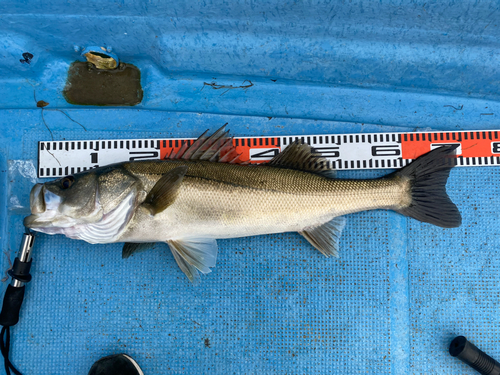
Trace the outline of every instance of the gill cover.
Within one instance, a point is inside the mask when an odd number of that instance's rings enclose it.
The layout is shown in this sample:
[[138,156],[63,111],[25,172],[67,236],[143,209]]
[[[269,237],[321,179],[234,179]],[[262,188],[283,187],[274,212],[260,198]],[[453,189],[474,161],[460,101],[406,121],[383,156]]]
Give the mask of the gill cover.
[[69,176],[42,184],[37,184],[32,190],[30,198],[31,215],[24,220],[26,226],[38,231],[50,234],[64,234],[71,238],[82,239],[92,243],[103,243],[112,242],[126,226],[132,215],[137,196],[139,181],[122,168],[115,166],[105,167]]

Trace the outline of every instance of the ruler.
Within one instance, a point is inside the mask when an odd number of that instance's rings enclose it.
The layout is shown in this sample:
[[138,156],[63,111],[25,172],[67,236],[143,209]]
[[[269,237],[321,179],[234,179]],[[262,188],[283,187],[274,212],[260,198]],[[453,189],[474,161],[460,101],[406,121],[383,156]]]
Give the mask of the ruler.
[[[489,166],[500,165],[500,144],[499,131],[462,131],[440,132],[396,133],[325,134],[319,135],[262,137],[238,137],[233,140],[237,152],[242,154],[241,160],[249,160],[253,163],[262,163],[270,160],[288,145],[298,139],[310,145],[330,162],[332,168],[341,170],[402,168],[417,157],[443,145],[453,144],[457,146],[457,166]],[[52,141],[38,142],[38,178],[60,177],[119,162],[152,159],[162,159],[172,151],[176,151],[186,142],[192,144],[196,138],[173,139],[134,139],[100,140]]]

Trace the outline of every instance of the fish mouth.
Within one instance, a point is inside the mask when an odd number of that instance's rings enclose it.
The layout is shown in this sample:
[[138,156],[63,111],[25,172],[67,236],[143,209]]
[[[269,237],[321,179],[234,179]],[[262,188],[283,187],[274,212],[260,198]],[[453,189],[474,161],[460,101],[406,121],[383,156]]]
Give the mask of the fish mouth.
[[40,214],[46,211],[46,206],[43,192],[44,188],[43,184],[37,183],[32,189],[30,193],[30,209],[32,214]]
[[23,223],[25,227],[36,231],[48,234],[65,234],[65,228],[58,225],[50,220],[45,220],[36,214],[25,217]]
[[40,218],[36,215],[31,215],[26,217],[25,216],[23,223],[26,228],[34,229],[41,228],[47,226],[47,223],[44,223],[40,221],[36,221]]
[[30,205],[31,215],[26,217],[24,220],[25,227],[33,229],[47,227],[51,227],[52,225],[51,220],[55,214],[54,208],[59,204],[60,198],[56,195],[46,190],[45,185],[37,183],[32,189],[30,193]]
[[30,205],[31,215],[24,218],[24,226],[28,228],[34,229],[42,226],[42,223],[37,221],[39,218],[39,214],[45,213],[46,208],[43,191],[43,184],[37,183],[32,189],[30,193]]

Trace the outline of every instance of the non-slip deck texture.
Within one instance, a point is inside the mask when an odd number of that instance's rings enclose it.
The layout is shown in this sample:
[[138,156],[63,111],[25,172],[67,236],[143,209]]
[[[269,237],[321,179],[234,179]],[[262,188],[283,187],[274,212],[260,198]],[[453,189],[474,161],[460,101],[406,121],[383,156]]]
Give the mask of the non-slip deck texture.
[[[160,137],[196,137],[207,129],[216,130],[226,123],[233,134],[243,136],[443,130],[499,130],[500,92],[498,3],[494,1],[365,0],[339,1],[217,0],[128,1],[6,0],[0,2],[0,247],[12,257],[17,253],[37,160],[37,141],[55,140]],[[120,245],[95,246],[57,236],[40,235],[35,244],[32,282],[28,285],[20,323],[12,329],[12,361],[26,374],[86,374],[92,363],[102,356],[120,352],[131,354],[148,374],[467,374],[475,372],[447,354],[448,344],[455,335],[464,335],[480,348],[500,361],[499,254],[499,167],[472,167],[453,170],[447,187],[463,216],[463,226],[448,231],[383,211],[350,214],[341,241],[340,259],[325,258],[296,233],[219,241],[218,266],[194,289],[177,267],[165,244],[122,261]],[[82,51],[91,46],[111,51],[123,62],[139,68],[143,95],[141,103],[129,108],[76,106],[67,102],[63,94],[70,64],[83,60]],[[339,172],[339,178],[376,177],[386,171]],[[8,268],[8,260],[0,252],[2,269]]]
[[[28,286],[20,324],[13,328],[12,360],[27,374],[84,374],[99,357],[123,351],[134,357],[147,373],[322,374],[474,373],[447,354],[447,347],[454,335],[464,334],[492,356],[500,356],[498,349],[498,257],[497,188],[498,167],[479,168],[454,168],[447,189],[464,217],[462,228],[442,229],[384,211],[366,212],[350,215],[341,240],[340,259],[325,258],[296,233],[292,233],[218,241],[220,250],[216,269],[202,279],[201,286],[193,287],[178,268],[166,245],[158,244],[153,249],[121,260],[121,245],[93,245],[59,236],[39,235],[34,249],[33,280]],[[57,139],[80,139],[171,136],[174,132],[146,132],[145,128],[171,127],[172,117],[181,117],[186,126],[178,130],[178,136],[194,136],[203,130],[227,121],[234,134],[257,135],[262,129],[279,134],[307,134],[307,120],[267,119],[189,114],[177,115],[142,112],[141,116],[132,117],[129,110],[81,111],[68,112],[77,120],[116,117],[115,125],[108,125],[106,131],[67,128],[54,133]],[[36,141],[50,138],[47,131],[29,130],[29,124],[39,121],[40,112],[6,111],[4,126],[20,126],[26,129],[19,140],[12,139],[6,168],[9,181],[4,181],[8,211],[6,224],[8,237],[2,240],[12,257],[22,234],[21,220],[25,212],[31,182],[29,177],[30,163],[36,164]],[[314,122],[315,133],[394,131],[391,127]],[[343,171],[339,178],[365,178],[383,175],[386,171]],[[123,123],[135,130],[121,131]],[[1,265],[9,267],[4,257]]]

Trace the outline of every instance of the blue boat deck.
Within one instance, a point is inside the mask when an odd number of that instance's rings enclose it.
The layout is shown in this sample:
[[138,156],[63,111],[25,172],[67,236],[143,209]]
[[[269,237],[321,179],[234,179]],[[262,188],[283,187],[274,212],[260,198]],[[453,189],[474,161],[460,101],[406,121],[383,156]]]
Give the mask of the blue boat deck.
[[[271,1],[258,4],[241,1],[175,2],[109,2],[110,10],[104,10],[101,1],[39,3],[13,0],[0,3],[0,242],[3,250],[13,259],[23,231],[22,218],[29,212],[29,191],[36,179],[37,141],[52,139],[93,139],[195,137],[207,129],[215,130],[226,123],[234,136],[446,130],[499,130],[499,35],[496,3],[381,1],[286,3]],[[99,357],[119,352],[134,356],[146,374],[471,374],[475,372],[447,354],[450,340],[462,334],[490,355],[500,359],[500,263],[498,167],[454,168],[447,189],[464,217],[461,228],[441,229],[382,210],[348,215],[339,258],[325,258],[296,233],[290,233],[219,241],[218,265],[194,288],[179,270],[165,243],[122,261],[120,245],[93,245],[59,236],[39,235],[33,252],[33,281],[28,285],[20,323],[13,328],[12,360],[24,374],[84,374]],[[132,63],[142,71],[143,103],[129,108],[76,106],[67,103],[62,94],[69,65],[80,58],[81,48],[91,45],[110,46],[123,62]],[[378,177],[390,171],[340,171],[340,178]],[[25,51],[33,55],[30,64],[20,62]],[[236,87],[225,92],[205,83]],[[7,256],[1,256],[0,269],[8,269]],[[42,110],[35,105],[40,99],[50,104]],[[59,111],[63,110],[86,130]]]

